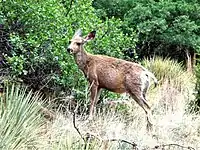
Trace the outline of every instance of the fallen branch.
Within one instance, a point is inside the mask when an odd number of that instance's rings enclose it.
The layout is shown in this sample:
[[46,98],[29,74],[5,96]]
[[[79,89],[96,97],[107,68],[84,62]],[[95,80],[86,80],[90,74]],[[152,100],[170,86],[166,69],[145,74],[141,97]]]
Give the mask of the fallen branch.
[[126,143],[133,146],[133,148],[136,148],[137,146],[137,144],[133,142],[125,141],[127,140],[117,139],[110,139],[107,141],[116,141],[124,143]]
[[158,145],[153,148],[153,149],[157,149],[160,148],[164,150],[164,147],[179,147],[183,150],[183,149],[194,150],[195,150],[195,148],[188,146],[188,147],[177,144],[164,144],[162,145]]
[[105,144],[106,148],[108,143],[109,142],[116,142],[114,141],[121,143],[125,143],[130,145],[134,148],[132,149],[139,150],[136,143],[121,139],[103,139],[91,133],[87,133],[86,136],[86,140],[89,141],[91,140],[89,139],[93,139],[91,138],[99,140],[100,142]]

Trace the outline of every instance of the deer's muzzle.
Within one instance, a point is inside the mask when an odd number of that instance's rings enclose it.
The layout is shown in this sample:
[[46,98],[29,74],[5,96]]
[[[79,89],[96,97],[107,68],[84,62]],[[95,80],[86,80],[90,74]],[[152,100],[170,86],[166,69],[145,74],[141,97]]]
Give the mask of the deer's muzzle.
[[67,50],[70,54],[72,52],[70,48],[67,48]]

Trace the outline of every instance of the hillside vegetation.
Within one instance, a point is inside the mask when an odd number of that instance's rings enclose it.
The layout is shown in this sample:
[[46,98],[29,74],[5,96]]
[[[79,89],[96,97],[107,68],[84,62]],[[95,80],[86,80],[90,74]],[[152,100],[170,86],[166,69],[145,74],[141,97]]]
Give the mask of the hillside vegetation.
[[[200,3],[196,0],[170,0],[166,1],[156,0],[51,0],[36,1],[32,0],[0,0],[0,149],[11,150],[22,150],[35,149],[42,150],[57,149],[61,150],[72,149],[96,150],[135,149],[143,150],[150,149],[168,150],[173,149],[200,149],[200,117],[199,113],[200,107],[200,67],[199,63],[200,45]],[[152,131],[147,132],[146,127],[145,113],[127,94],[119,95],[104,90],[100,97],[95,118],[91,121],[88,120],[90,88],[84,75],[78,68],[72,55],[68,53],[66,49],[76,29],[82,29],[84,35],[92,31],[96,31],[96,38],[84,46],[86,51],[95,54],[107,55],[141,64],[153,73],[158,80],[158,87],[150,86],[147,97],[152,109],[154,127]]]

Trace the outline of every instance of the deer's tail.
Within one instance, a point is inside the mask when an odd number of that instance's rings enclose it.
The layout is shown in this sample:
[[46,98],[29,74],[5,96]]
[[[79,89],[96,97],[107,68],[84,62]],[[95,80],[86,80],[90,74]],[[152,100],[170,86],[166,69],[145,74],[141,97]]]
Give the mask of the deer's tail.
[[153,79],[155,87],[158,85],[158,81],[155,76],[154,74],[147,70],[146,69],[146,74],[151,78]]

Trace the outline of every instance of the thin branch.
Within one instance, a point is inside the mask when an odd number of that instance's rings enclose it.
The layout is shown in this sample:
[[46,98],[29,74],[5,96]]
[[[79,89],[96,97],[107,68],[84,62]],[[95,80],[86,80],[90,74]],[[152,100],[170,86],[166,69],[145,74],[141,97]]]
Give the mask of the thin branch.
[[85,139],[84,138],[80,132],[77,126],[76,125],[76,119],[75,110],[73,113],[73,125],[76,130],[85,143],[86,143]]
[[162,148],[167,147],[174,146],[179,147],[183,149],[195,150],[195,148],[188,146],[188,147],[177,144],[165,144],[161,145],[158,145],[153,148],[154,149]]
[[75,0],[71,0],[70,3],[70,5],[66,14],[66,18],[67,17],[72,7],[73,1]]
[[[50,81],[52,81],[52,78],[49,79],[49,80],[45,82],[45,83],[39,90],[39,91],[43,91],[41,90],[43,89],[47,86]],[[45,80],[49,77],[47,77],[43,80]]]
[[87,133],[86,135],[87,137],[86,138],[88,139],[92,137],[99,140],[100,141],[104,143],[106,143],[110,141],[112,142],[117,141],[117,142],[126,143],[130,145],[132,145],[132,147],[138,150],[137,144],[136,143],[121,139],[103,139],[91,133]]
[[107,29],[107,31],[104,33],[100,39],[103,39],[105,35],[106,35],[110,32],[108,31],[110,29]]

